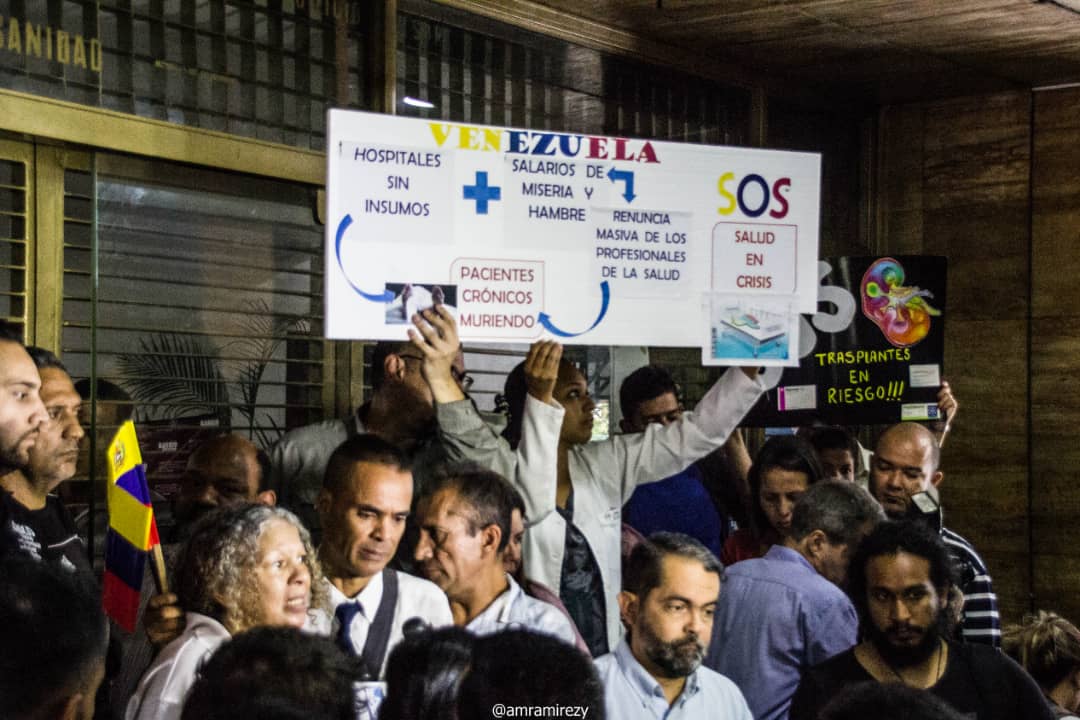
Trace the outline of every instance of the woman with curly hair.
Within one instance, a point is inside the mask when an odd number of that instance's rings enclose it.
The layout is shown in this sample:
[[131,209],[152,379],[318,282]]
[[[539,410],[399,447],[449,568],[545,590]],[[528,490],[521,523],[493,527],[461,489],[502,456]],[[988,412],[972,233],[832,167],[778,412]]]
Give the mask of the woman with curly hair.
[[231,636],[257,626],[288,626],[300,628],[308,621],[310,611],[325,604],[325,591],[315,553],[308,532],[290,511],[256,503],[218,509],[197,523],[178,558],[174,577],[175,591],[186,614],[186,630],[165,647],[145,673],[127,708],[124,720],[178,720],[200,664]]
[[1006,627],[1003,632],[1003,649],[1026,670],[1041,688],[1056,718],[1068,720],[1077,720],[1077,712],[1080,707],[1080,630],[1070,622],[1052,612],[1039,611],[1036,615],[1026,616],[1022,624]]

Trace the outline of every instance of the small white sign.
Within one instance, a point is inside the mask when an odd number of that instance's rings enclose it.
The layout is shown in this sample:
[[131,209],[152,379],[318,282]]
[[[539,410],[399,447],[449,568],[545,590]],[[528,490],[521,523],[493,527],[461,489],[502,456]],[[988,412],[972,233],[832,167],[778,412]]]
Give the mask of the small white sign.
[[910,403],[901,405],[901,421],[934,421],[940,419],[940,412],[936,403]]
[[778,410],[782,412],[799,410],[816,409],[817,385],[792,385],[778,388]]
[[910,375],[909,379],[911,388],[924,388],[931,387],[935,388],[941,386],[940,377],[940,364],[914,364],[909,366]]

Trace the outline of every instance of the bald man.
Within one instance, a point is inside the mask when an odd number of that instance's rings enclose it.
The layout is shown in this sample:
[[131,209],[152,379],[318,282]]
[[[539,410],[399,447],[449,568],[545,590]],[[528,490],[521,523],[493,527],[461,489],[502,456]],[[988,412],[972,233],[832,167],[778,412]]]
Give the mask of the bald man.
[[[891,426],[879,437],[870,465],[869,489],[891,519],[906,518],[911,511],[912,496],[938,487],[944,478],[940,468],[940,447],[934,435],[922,425],[908,422]],[[985,563],[967,540],[942,525],[939,531],[954,561],[958,586],[964,596],[961,633],[965,641],[982,643],[1000,647],[1001,636],[997,600],[992,588],[992,582]]]
[[247,439],[235,434],[226,434],[211,438],[203,443],[190,455],[174,505],[178,538],[182,539],[196,520],[217,507],[243,501],[275,505],[276,492],[265,488],[269,478],[267,456]]

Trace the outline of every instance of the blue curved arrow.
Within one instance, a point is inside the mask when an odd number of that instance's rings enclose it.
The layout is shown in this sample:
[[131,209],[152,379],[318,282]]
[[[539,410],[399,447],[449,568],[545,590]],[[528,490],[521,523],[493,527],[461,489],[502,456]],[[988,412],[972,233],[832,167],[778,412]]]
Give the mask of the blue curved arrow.
[[606,175],[612,182],[624,182],[624,192],[621,194],[628,203],[632,203],[636,196],[634,192],[634,171],[621,171],[612,167]]
[[567,332],[559,329],[552,323],[548,314],[544,312],[540,312],[538,316],[538,320],[543,327],[553,334],[560,337],[574,337],[587,333],[596,327],[605,316],[608,310],[610,301],[610,290],[608,281],[604,280],[600,285],[602,293],[602,306],[599,314],[597,318],[590,327],[583,331],[576,333]]
[[345,271],[341,258],[341,247],[343,236],[353,221],[350,214],[346,214],[342,219],[336,231],[335,252],[336,258],[343,277],[352,289],[364,298],[374,302],[391,302],[395,297],[393,292],[386,290],[384,292],[376,294],[368,293],[364,291],[352,282]]

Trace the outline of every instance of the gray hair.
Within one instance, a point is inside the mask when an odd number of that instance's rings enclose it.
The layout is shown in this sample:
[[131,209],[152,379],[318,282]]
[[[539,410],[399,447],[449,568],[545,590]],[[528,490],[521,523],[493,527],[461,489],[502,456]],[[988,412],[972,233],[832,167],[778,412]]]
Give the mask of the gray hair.
[[722,566],[720,562],[712,552],[696,539],[682,533],[666,532],[656,532],[634,547],[628,559],[623,577],[623,586],[626,591],[633,593],[642,599],[653,589],[660,585],[663,568],[663,561],[667,556],[672,555],[701,562],[706,572],[721,574]]
[[325,606],[326,594],[321,571],[309,533],[294,514],[283,508],[252,503],[244,503],[216,509],[198,522],[181,550],[176,564],[175,583],[180,605],[187,611],[197,612],[217,619],[233,634],[261,624],[260,593],[254,570],[259,560],[260,537],[273,520],[284,520],[297,529],[306,554],[304,561],[311,578],[311,610]]
[[865,533],[867,525],[875,525],[886,518],[882,508],[869,492],[853,483],[845,481],[824,481],[811,486],[797,501],[793,510],[791,529],[791,538],[800,541],[816,529],[825,533],[831,543],[856,545]]

